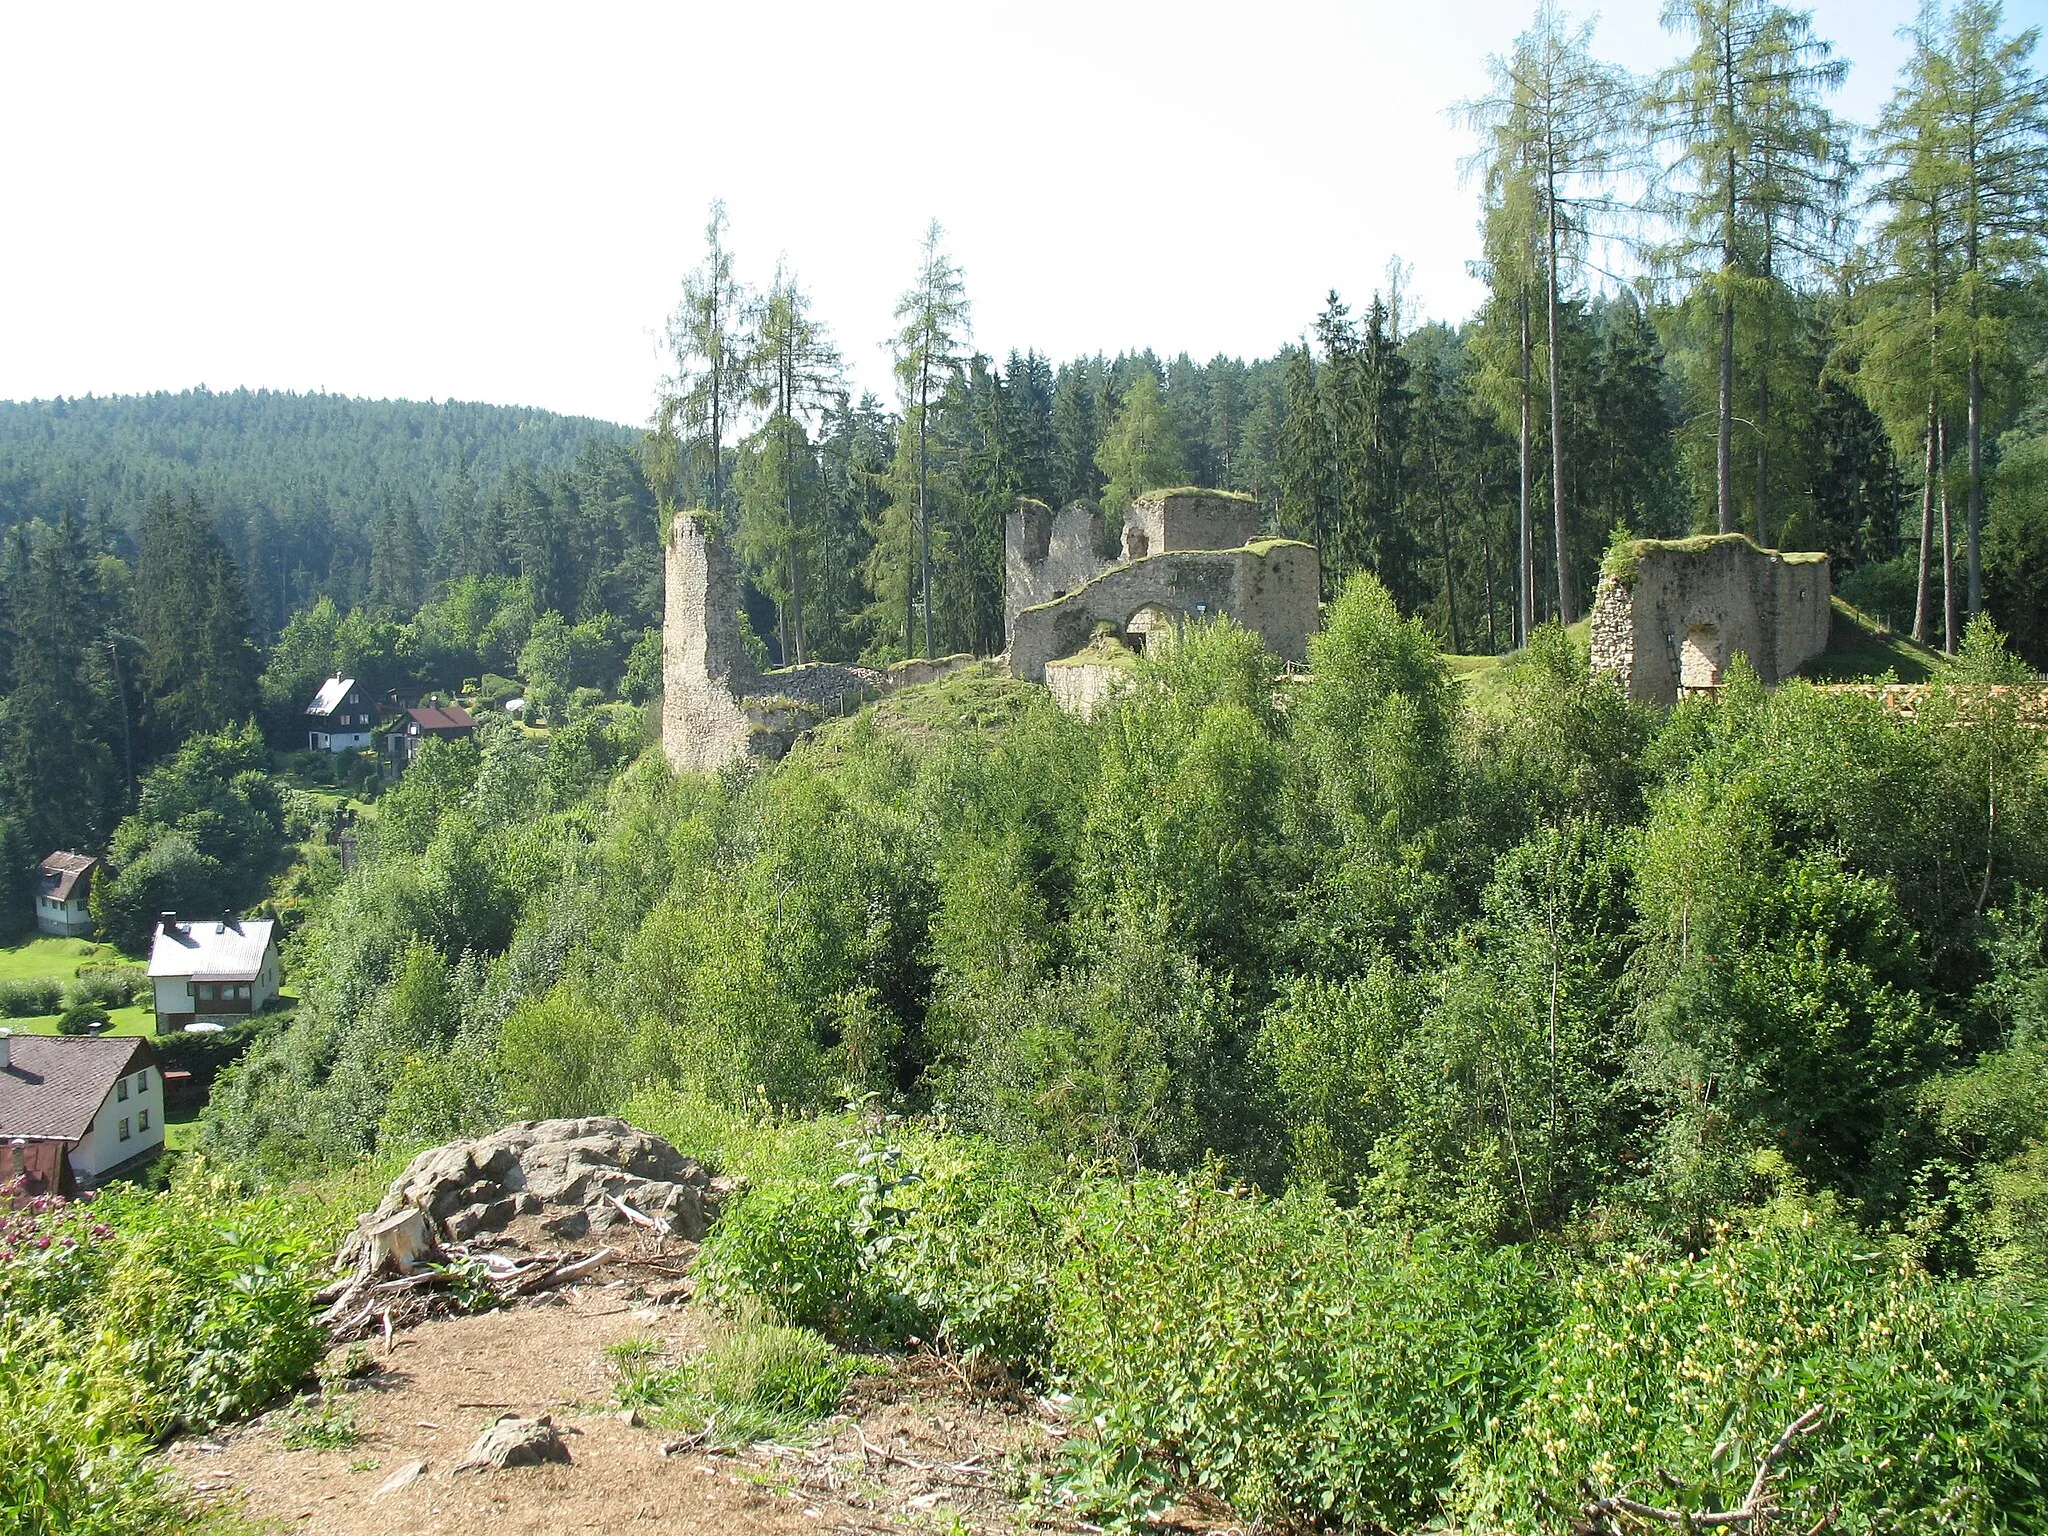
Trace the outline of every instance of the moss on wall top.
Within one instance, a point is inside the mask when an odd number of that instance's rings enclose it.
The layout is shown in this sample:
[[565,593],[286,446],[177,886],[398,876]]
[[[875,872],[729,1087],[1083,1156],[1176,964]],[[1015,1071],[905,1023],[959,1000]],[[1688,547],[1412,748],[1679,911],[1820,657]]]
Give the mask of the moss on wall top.
[[1768,554],[1788,564],[1818,564],[1829,560],[1825,552],[1763,550],[1744,532],[1725,534],[1701,534],[1678,539],[1639,539],[1616,541],[1607,551],[1601,564],[1601,574],[1623,585],[1632,584],[1636,577],[1640,560],[1647,555],[1664,552],[1699,554],[1720,545],[1742,545],[1760,554]]

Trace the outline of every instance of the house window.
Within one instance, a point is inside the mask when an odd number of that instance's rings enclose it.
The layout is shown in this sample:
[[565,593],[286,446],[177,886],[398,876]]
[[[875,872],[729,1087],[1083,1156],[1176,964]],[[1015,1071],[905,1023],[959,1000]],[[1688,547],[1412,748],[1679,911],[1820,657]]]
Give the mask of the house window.
[[118,1139],[124,1142],[131,1139],[130,1124],[129,1119],[125,1117],[119,1120],[118,1133]]
[[138,1118],[138,1130],[146,1132],[150,1127],[150,1111],[144,1107],[140,1112]]
[[250,986],[245,984],[241,984],[236,987],[236,995],[238,999],[246,1001],[250,998],[251,993]]
[[138,1094],[147,1090],[147,1067],[137,1072],[134,1079],[135,1089]]
[[118,1101],[126,1101],[129,1095],[129,1086],[125,1076],[116,1083],[116,1097]]

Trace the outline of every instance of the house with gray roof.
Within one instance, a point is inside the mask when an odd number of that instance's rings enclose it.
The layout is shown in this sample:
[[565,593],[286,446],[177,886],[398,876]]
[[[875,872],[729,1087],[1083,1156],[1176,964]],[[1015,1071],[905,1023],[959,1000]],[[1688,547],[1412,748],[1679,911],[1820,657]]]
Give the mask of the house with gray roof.
[[100,861],[91,855],[75,852],[57,851],[41,860],[36,891],[36,917],[38,929],[43,933],[61,937],[81,937],[92,933],[93,921],[89,909],[90,892]]
[[174,913],[163,913],[153,935],[148,973],[153,985],[158,1034],[177,1032],[196,1022],[231,1023],[260,1011],[277,995],[282,982],[273,920],[244,920],[227,913],[216,918],[180,920]]
[[308,749],[340,754],[370,747],[375,720],[375,708],[363,695],[355,680],[335,676],[328,679],[304,712],[308,731]]
[[153,1048],[146,1038],[19,1035],[0,1028],[0,1164],[12,1168],[53,1167],[61,1156],[76,1185],[88,1187],[141,1164],[164,1148],[163,1077]]

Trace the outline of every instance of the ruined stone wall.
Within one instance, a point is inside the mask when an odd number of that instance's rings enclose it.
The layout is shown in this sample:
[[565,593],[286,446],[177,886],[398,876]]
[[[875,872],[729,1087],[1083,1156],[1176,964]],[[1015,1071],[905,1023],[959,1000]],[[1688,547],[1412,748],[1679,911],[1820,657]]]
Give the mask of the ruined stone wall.
[[1244,546],[1259,536],[1260,509],[1256,499],[1233,492],[1188,488],[1150,492],[1135,499],[1126,515],[1122,546],[1123,558],[1127,561],[1172,551],[1233,549]]
[[962,655],[897,663],[885,672],[871,667],[821,662],[758,674],[744,645],[737,587],[724,543],[708,535],[703,513],[677,516],[666,553],[663,646],[662,744],[675,772],[710,772],[742,758],[773,760],[785,755],[801,735],[826,720],[843,716],[894,689],[934,680],[973,664],[974,658]]
[[724,543],[710,537],[696,514],[677,515],[666,551],[666,588],[663,637],[662,743],[670,764],[678,772],[709,771],[746,754],[751,723],[739,702],[752,686],[756,674],[741,638],[736,589]]
[[1082,585],[1116,563],[1117,555],[1098,510],[1085,501],[1075,501],[1055,514],[1044,503],[1022,497],[1005,522],[1005,635],[1013,630],[1016,616],[1022,609],[1051,600]]
[[1740,534],[1673,541],[1641,541],[1627,548],[1601,577],[1591,621],[1592,670],[1615,675],[1628,695],[1639,702],[1673,703],[1683,690],[1717,686],[1735,654],[1745,655],[1766,684],[1781,681],[1827,648],[1831,625],[1831,573],[1825,554],[1768,552]]
[[1048,663],[1080,650],[1103,622],[1125,635],[1141,611],[1155,606],[1181,618],[1228,615],[1263,637],[1268,647],[1283,658],[1301,661],[1319,622],[1320,562],[1314,545],[1275,539],[1230,550],[1187,550],[1148,557],[1110,569],[1063,598],[1022,609],[1013,621],[1009,656],[1012,676],[1044,683]]

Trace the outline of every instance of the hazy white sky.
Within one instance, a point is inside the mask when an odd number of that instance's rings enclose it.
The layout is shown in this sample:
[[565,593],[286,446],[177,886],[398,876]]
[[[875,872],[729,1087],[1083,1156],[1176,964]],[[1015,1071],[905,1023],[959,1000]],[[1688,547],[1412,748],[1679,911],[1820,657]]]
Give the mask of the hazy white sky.
[[[0,398],[253,386],[516,403],[642,422],[663,365],[655,344],[713,196],[725,198],[744,277],[764,281],[786,255],[861,382],[885,392],[892,303],[913,275],[923,225],[936,215],[966,273],[980,348],[1262,355],[1303,330],[1330,286],[1363,301],[1395,253],[1411,263],[1421,311],[1456,319],[1475,304],[1476,194],[1458,172],[1472,141],[1446,108],[1483,90],[1485,61],[1526,25],[1534,0],[1266,0],[1262,3],[877,3],[293,4],[110,4],[0,3]],[[1855,65],[1837,108],[1867,122],[1889,90],[1913,0],[1818,0],[1815,26]],[[1660,66],[1679,46],[1657,26],[1655,0],[1607,7],[1595,45],[1637,71]],[[2011,24],[2048,20],[2048,0],[2007,0]]]

